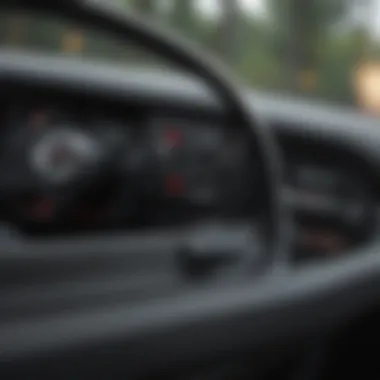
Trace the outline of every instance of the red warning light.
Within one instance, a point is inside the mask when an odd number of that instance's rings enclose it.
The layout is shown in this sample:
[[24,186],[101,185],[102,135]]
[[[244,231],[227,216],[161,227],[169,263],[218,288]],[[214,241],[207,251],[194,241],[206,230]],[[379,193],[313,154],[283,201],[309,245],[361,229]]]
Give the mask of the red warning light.
[[41,221],[45,220],[49,220],[53,217],[55,209],[55,203],[53,199],[49,198],[42,198],[44,199],[37,200],[32,204],[29,210],[29,214],[33,219]]
[[41,110],[34,110],[36,111],[32,111],[29,116],[29,125],[34,129],[38,129],[45,125],[47,121],[48,117],[47,113],[45,111]]
[[172,147],[176,147],[182,145],[183,140],[183,136],[182,131],[173,128],[169,128],[165,130],[164,135],[164,141],[166,146]]
[[171,174],[166,177],[164,186],[165,190],[165,194],[169,196],[180,196],[184,194],[185,188],[184,182],[181,176],[180,176],[176,174]]

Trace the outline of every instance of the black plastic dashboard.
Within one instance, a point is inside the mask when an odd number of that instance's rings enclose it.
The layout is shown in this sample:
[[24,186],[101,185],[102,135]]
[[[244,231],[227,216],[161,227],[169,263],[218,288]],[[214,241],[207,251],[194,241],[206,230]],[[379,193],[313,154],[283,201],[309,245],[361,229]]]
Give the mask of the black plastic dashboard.
[[[373,305],[378,293],[379,254],[375,241],[378,229],[380,144],[380,133],[377,120],[352,111],[288,98],[283,96],[248,92],[253,114],[262,118],[269,128],[273,128],[282,149],[286,177],[284,181],[284,199],[294,211],[295,245],[294,258],[335,256],[332,262],[320,262],[301,271],[294,267],[267,280],[256,278],[230,288],[218,283],[216,287],[192,287],[179,274],[173,260],[177,242],[166,239],[170,232],[139,236],[126,234],[106,239],[68,239],[58,246],[54,240],[3,239],[2,250],[1,283],[3,287],[1,309],[4,323],[0,326],[2,359],[6,360],[49,352],[54,345],[54,338],[62,338],[58,348],[63,351],[69,347],[96,342],[107,335],[117,342],[126,335],[134,344],[126,352],[132,360],[128,367],[130,372],[142,370],[133,364],[143,357],[147,367],[160,365],[161,358],[170,358],[169,362],[178,364],[188,358],[188,348],[193,346],[196,360],[206,356],[215,345],[238,349],[253,342],[261,350],[265,342],[282,342],[336,326],[345,318],[355,315]],[[192,126],[206,127],[196,141],[204,141],[203,132],[213,130],[223,131],[223,114],[210,94],[193,80],[184,76],[139,69],[121,69],[82,63],[76,60],[8,53],[0,53],[0,84],[1,110],[5,128],[21,116],[22,120],[39,121],[51,118],[61,121],[114,127],[126,134],[126,141],[139,141],[140,131],[151,131],[150,124],[192,120]],[[103,351],[84,357],[82,364],[93,369],[104,360]],[[170,339],[160,339],[163,330],[178,326]],[[159,349],[147,350],[149,340],[152,336],[160,342]],[[106,357],[117,362],[118,357],[112,349],[106,351]],[[178,141],[178,127],[169,133],[170,141]],[[144,305],[144,301],[154,296],[158,299],[154,305]],[[338,256],[352,251],[359,254],[340,260]],[[45,319],[39,324],[33,324],[40,313]],[[202,327],[199,334],[195,334],[191,324]],[[141,116],[149,109],[148,121]],[[138,336],[149,325],[149,332]],[[89,111],[77,113],[76,108]],[[234,338],[230,335],[232,323]],[[153,132],[161,129],[153,126]]]
[[[150,104],[140,105],[130,102],[125,103],[112,97],[99,99],[80,91],[62,92],[58,89],[44,87],[37,83],[27,90],[16,83],[2,84],[7,96],[2,105],[2,171],[12,184],[12,176],[35,177],[47,185],[61,182],[67,170],[73,170],[80,165],[82,151],[98,151],[105,155],[111,150],[119,150],[116,167],[109,168],[100,185],[96,182],[78,201],[75,211],[66,222],[68,230],[60,224],[55,231],[107,229],[144,228],[158,226],[172,226],[220,217],[227,219],[251,217],[260,206],[255,185],[260,179],[255,164],[254,155],[250,154],[246,136],[230,127],[221,117],[209,112],[200,113],[163,107],[158,108]],[[9,190],[3,198],[2,212],[16,217],[11,221],[24,232],[44,231],[53,219],[54,191],[45,189],[36,191],[16,191],[9,185]],[[73,156],[65,141],[71,136],[87,149],[78,147],[77,158],[73,157],[72,169],[64,167],[61,163]],[[24,156],[25,166],[16,164]],[[53,149],[47,147],[53,142]]]
[[[255,175],[254,157],[250,167],[243,166],[245,152],[244,137],[226,126],[223,115],[213,97],[195,79],[169,71],[114,67],[82,62],[74,59],[48,57],[10,52],[0,54],[0,77],[2,104],[2,122],[13,129],[20,125],[33,128],[33,124],[56,124],[102,131],[99,139],[124,139],[127,153],[123,161],[129,171],[139,173],[139,177],[125,183],[126,192],[131,192],[131,182],[142,181],[138,194],[141,189],[147,189],[149,199],[157,199],[149,205],[149,214],[144,220],[118,219],[119,226],[170,225],[218,216],[249,218],[254,211],[246,206],[253,205],[255,197],[255,182],[261,179]],[[380,132],[377,120],[350,110],[296,100],[286,96],[249,92],[253,113],[260,116],[269,128],[273,128],[282,149],[286,176],[284,183],[284,201],[294,210],[295,232],[294,250],[297,258],[328,256],[335,256],[369,241],[376,236],[379,200],[378,187],[380,183],[378,172],[380,161]],[[126,198],[113,206],[113,211],[130,217],[136,202]],[[236,199],[237,203],[231,204],[224,201],[220,189],[225,191],[225,199]],[[180,220],[185,213],[188,219]]]

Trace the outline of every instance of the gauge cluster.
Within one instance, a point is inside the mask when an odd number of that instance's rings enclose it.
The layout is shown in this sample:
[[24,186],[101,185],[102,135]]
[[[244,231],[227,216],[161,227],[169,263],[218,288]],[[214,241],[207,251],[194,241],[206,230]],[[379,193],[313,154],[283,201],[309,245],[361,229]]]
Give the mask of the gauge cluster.
[[[47,227],[56,226],[55,230],[62,230],[63,226],[76,229],[143,227],[186,224],[201,219],[250,217],[250,202],[254,190],[251,179],[253,172],[247,163],[249,148],[245,137],[210,118],[195,118],[190,115],[173,117],[167,114],[141,113],[117,113],[88,110],[84,107],[69,108],[53,105],[46,106],[35,101],[33,105],[11,107],[3,123],[3,148],[1,152],[0,177],[5,171],[12,172],[25,183],[19,188],[15,185],[13,191],[0,191],[1,210],[5,220],[9,218],[21,228],[47,231]],[[73,183],[78,189],[78,195],[66,206],[62,206],[61,200],[71,193]],[[103,167],[101,173],[97,173],[98,167]],[[63,209],[63,214],[58,213],[57,209]],[[65,212],[71,207],[71,212]]]
[[[225,130],[219,126],[202,123],[191,124],[190,122],[177,119],[166,119],[158,118],[151,121],[150,130],[156,156],[163,174],[161,188],[163,195],[169,198],[181,198],[193,203],[201,205],[217,205],[221,200],[222,194],[221,190],[225,184],[224,181],[229,170],[225,155],[231,147]],[[235,160],[235,171],[242,162]],[[243,144],[235,149],[245,149]]]
[[220,123],[207,121],[157,116],[150,119],[146,130],[148,145],[150,145],[150,156],[156,171],[150,178],[157,178],[155,195],[161,201],[154,203],[151,209],[156,216],[158,223],[164,222],[163,216],[175,223],[183,219],[188,221],[218,217],[247,217],[251,208],[249,204],[250,195],[254,190],[251,185],[250,177],[254,177],[254,172],[248,177],[247,155],[249,151],[249,146],[243,136],[237,133],[233,133]]
[[[104,108],[104,102],[95,107],[92,99],[87,105],[83,103],[39,100],[18,101],[14,99],[3,115],[0,145],[0,222],[26,234],[68,234],[86,231],[179,227],[212,220],[248,221],[260,214],[261,196],[256,189],[262,178],[247,138],[239,129],[228,127],[220,117],[187,113],[172,113],[168,110],[126,108],[125,106]],[[375,174],[368,172],[367,166],[335,147],[327,148],[325,144],[312,146],[293,138],[279,140],[284,153],[286,174],[283,190],[283,201],[294,215],[294,260],[322,258],[340,255],[370,239],[373,233],[375,212],[377,206]]]

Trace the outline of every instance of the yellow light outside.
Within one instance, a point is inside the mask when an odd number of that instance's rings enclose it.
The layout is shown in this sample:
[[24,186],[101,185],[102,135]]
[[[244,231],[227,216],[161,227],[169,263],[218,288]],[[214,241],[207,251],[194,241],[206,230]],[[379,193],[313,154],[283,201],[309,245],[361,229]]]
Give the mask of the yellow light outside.
[[310,91],[308,90],[313,90],[316,88],[317,82],[317,76],[315,71],[313,70],[303,70],[299,75],[299,85],[300,89]]
[[14,14],[9,17],[8,24],[7,37],[6,35],[7,41],[7,42],[13,45],[17,45],[21,43],[24,36],[25,19],[24,18],[21,14]]
[[84,40],[82,32],[79,30],[71,30],[67,32],[63,35],[62,42],[62,46],[61,48],[63,52],[70,53],[79,53],[83,51],[84,44]]
[[380,63],[372,62],[368,62],[358,66],[354,74],[354,88],[357,100],[359,106],[366,111],[375,115],[380,115]]

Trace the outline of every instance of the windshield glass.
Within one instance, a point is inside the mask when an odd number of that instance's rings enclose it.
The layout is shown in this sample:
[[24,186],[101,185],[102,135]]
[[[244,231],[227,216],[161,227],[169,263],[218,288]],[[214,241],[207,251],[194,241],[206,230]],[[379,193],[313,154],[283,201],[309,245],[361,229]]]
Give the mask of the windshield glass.
[[[369,112],[380,114],[380,62],[380,0],[119,0],[118,5],[126,12],[134,12],[172,29],[174,33],[181,33],[217,56],[239,75],[247,86],[282,93],[290,92],[331,102],[354,106]],[[48,20],[38,15],[3,12],[0,16],[0,40],[3,47],[68,54],[87,59],[105,60],[124,65],[158,65],[158,61],[142,50],[128,46],[103,32],[90,31],[62,20]]]

